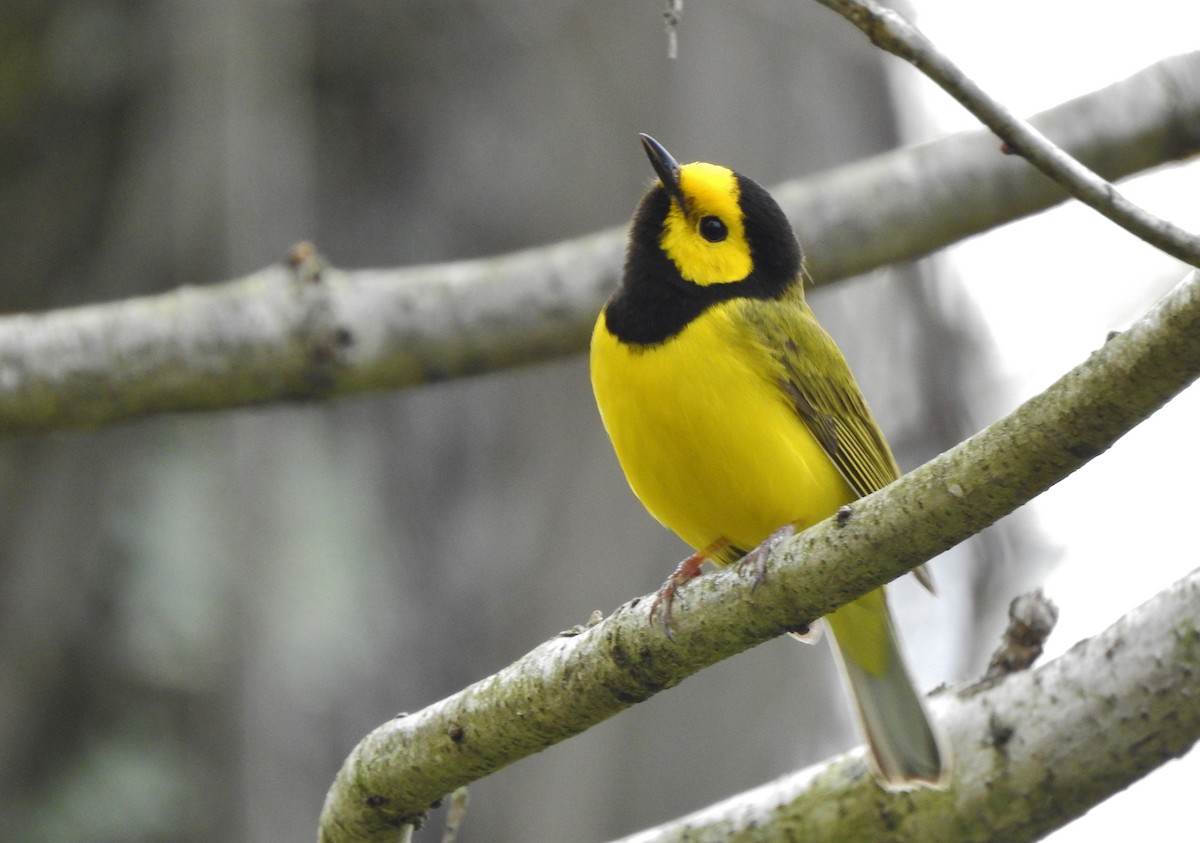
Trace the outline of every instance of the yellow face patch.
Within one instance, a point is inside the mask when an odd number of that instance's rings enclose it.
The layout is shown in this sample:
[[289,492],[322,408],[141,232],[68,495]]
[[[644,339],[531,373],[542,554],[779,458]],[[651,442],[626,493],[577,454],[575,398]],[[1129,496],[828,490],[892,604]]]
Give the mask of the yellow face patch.
[[[684,279],[702,286],[741,281],[751,273],[752,261],[739,202],[739,187],[734,173],[725,167],[699,162],[681,166],[678,179],[686,204],[686,213],[672,200],[664,226],[660,246],[675,265]],[[707,217],[717,217],[724,225],[728,233],[722,241],[712,243],[701,234],[701,223]]]

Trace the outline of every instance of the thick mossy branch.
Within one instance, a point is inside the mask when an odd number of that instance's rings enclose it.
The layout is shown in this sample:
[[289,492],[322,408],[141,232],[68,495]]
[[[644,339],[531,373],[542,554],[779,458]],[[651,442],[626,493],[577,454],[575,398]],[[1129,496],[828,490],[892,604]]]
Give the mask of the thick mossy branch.
[[933,709],[956,756],[955,774],[948,790],[893,794],[882,792],[867,773],[861,749],[821,766],[792,774],[677,820],[623,839],[618,843],[712,843],[803,840],[809,843],[870,840],[897,843],[932,841],[967,843],[1001,840],[1017,843],[1039,840],[1162,764],[1187,752],[1200,736],[1200,572],[1193,572],[1095,637],[1081,642],[1061,657],[1034,670],[1009,674],[1003,680],[939,695]]
[[391,721],[368,735],[351,754],[327,796],[320,837],[326,843],[393,840],[398,826],[415,817],[445,793],[581,731],[716,662],[812,620],[889,581],[988,526],[1092,459],[1200,375],[1200,275],[1193,273],[1127,332],[1117,335],[1051,387],[981,433],[854,505],[848,517],[832,518],[780,544],[768,555],[766,580],[755,592],[736,566],[703,577],[681,591],[674,608],[674,640],[668,640],[648,617],[648,600],[633,601],[579,635],[552,640],[500,672],[416,713]]
[[[393,270],[346,271],[324,266],[311,251],[297,251],[289,265],[271,267],[240,280],[206,287],[186,287],[166,294],[39,314],[0,317],[0,432],[17,433],[96,425],[152,413],[225,408],[260,402],[319,399],[377,389],[399,388],[552,359],[584,350],[595,315],[617,281],[626,236],[623,227],[567,242],[488,259]],[[1063,200],[1065,193],[1015,156],[1001,155],[994,135],[979,131],[888,154],[807,180],[780,185],[774,192],[798,229],[813,278],[822,283],[920,255]],[[1165,60],[1122,82],[1056,108],[1033,120],[1043,131],[1106,178],[1118,178],[1200,152],[1200,52]]]

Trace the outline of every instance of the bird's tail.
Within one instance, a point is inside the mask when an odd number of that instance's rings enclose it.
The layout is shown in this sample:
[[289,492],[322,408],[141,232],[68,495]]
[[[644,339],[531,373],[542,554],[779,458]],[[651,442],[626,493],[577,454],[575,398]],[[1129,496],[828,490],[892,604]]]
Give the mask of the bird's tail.
[[892,790],[903,790],[921,786],[944,787],[949,774],[949,757],[930,720],[922,699],[913,684],[898,645],[894,627],[883,590],[879,589],[839,609],[827,617],[840,658],[841,665],[869,746],[873,772],[882,786]]

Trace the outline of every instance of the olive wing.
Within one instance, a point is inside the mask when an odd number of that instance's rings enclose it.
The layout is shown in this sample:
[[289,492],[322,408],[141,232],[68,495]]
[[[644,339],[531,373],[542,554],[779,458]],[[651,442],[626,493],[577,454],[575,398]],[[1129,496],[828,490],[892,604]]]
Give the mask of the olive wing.
[[805,425],[811,431],[847,482],[859,497],[868,494],[899,478],[900,470],[881,430],[875,421],[841,351],[817,321],[811,310],[799,295],[771,301],[747,301],[746,318],[758,334],[757,341],[776,359],[778,384]]

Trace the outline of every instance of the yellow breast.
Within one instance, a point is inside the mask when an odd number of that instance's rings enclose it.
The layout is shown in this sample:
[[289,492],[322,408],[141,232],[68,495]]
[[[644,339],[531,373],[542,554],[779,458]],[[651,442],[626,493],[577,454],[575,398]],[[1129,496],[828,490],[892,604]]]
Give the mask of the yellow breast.
[[777,385],[777,366],[768,350],[751,342],[751,332],[739,330],[737,304],[729,302],[714,306],[665,343],[644,349],[622,345],[607,330],[602,313],[593,335],[591,357],[593,389],[605,425],[632,490],[654,516],[698,551],[721,539],[748,550],[786,523],[806,527],[828,516],[855,496]]

